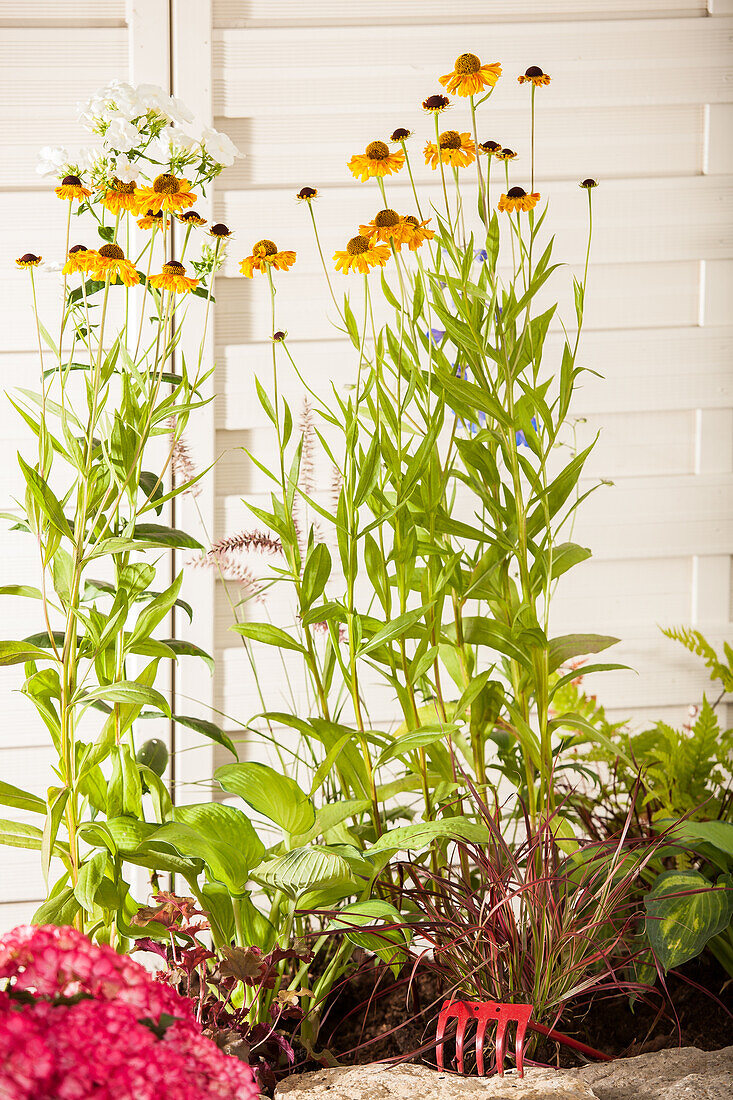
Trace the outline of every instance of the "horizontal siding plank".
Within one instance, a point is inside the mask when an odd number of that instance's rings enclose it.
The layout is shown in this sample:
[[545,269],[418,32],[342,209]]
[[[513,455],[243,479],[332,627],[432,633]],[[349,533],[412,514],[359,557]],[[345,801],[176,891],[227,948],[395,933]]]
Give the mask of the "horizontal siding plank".
[[[494,24],[500,21],[517,21],[517,6],[514,0],[493,0],[489,6],[484,0],[462,0],[449,6],[442,0],[365,0],[344,5],[343,0],[316,0],[305,7],[300,0],[247,0],[214,0],[213,15],[215,27],[321,26],[400,25],[482,23]],[[601,7],[592,0],[524,0],[521,6],[522,19],[528,20],[641,18],[677,16],[705,16],[707,9],[706,0],[606,0]]]
[[[591,174],[600,180],[694,175],[703,169],[704,111],[702,104],[654,104],[641,105],[550,108],[541,103],[536,136],[536,160],[541,187],[547,179],[579,179]],[[349,117],[348,125],[334,125],[331,115],[315,114],[305,126],[294,126],[290,116],[264,113],[253,118],[218,119],[216,123],[246,155],[223,172],[216,192],[247,187],[280,188],[288,186],[296,192],[305,183],[315,182],[320,189],[327,184],[341,184],[349,177],[345,165],[352,152],[363,149],[374,137],[386,137],[393,131],[396,117],[393,104],[383,111],[361,109]],[[521,153],[513,172],[526,171],[528,140],[526,101],[496,107],[481,121],[480,140],[490,138]],[[432,124],[418,105],[401,107],[398,122],[415,134],[408,147],[415,179],[420,183],[435,179],[422,154],[425,140],[433,139]],[[729,105],[714,105],[711,125],[723,132],[711,142],[710,173],[733,172],[723,160],[725,126],[729,123]],[[22,162],[24,138],[7,137],[13,173]],[[503,178],[503,169],[494,163],[491,174],[498,180]],[[612,137],[623,134],[623,141]]]
[[[733,256],[733,177],[699,176],[680,179],[655,179],[648,202],[641,198],[646,187],[635,180],[609,180],[594,193],[592,259],[594,264],[720,259]],[[225,272],[230,275],[238,271],[237,262],[250,237],[268,237],[299,253],[297,270],[321,271],[309,214],[297,204],[292,191],[253,190],[224,192],[217,197],[214,216],[238,232],[238,247],[229,249]],[[579,264],[585,260],[588,223],[587,202],[576,181],[554,181],[542,186],[542,198],[549,203],[549,219],[556,238],[554,261]],[[359,224],[371,219],[383,204],[373,191],[355,185],[330,189],[316,211],[326,261]],[[398,185],[387,183],[388,202],[401,213],[412,213],[416,207],[408,179]],[[425,216],[444,209],[439,178],[433,172],[431,182],[419,194]],[[465,209],[473,210],[476,192],[474,175],[468,175],[462,188]],[[506,184],[495,184],[491,200],[496,203]],[[525,182],[526,164],[521,173],[514,171],[510,179]],[[509,250],[508,227],[504,218],[505,246]],[[549,240],[549,231],[543,233],[542,242]],[[247,236],[238,228],[247,226]]]
[[97,0],[63,0],[63,4],[56,0],[28,0],[21,6],[14,0],[0,0],[0,25],[7,27],[12,26],[34,28],[38,26],[61,26],[77,24],[87,26],[124,26],[126,21],[127,0],[105,0],[101,3]]
[[[584,503],[578,514],[573,535],[574,540],[590,547],[597,558],[616,560],[668,556],[671,548],[680,556],[728,554],[733,543],[733,475],[722,473],[671,477],[655,476],[621,478],[612,485],[601,485]],[[218,498],[215,530],[217,538],[240,530],[248,521],[249,512],[242,503],[241,494]],[[267,507],[268,497],[264,494],[247,493],[247,499],[259,507]],[[580,480],[581,490],[598,483],[592,480]]]
[[[699,319],[699,264],[693,261],[677,263],[649,263],[596,265],[592,272],[586,307],[586,330],[675,328],[696,325]],[[278,290],[276,323],[295,340],[325,340],[338,334],[331,321],[334,312],[323,279],[316,280],[305,262],[277,280]],[[269,293],[264,278],[252,283],[241,278],[221,278],[217,283],[216,339],[218,344],[239,344],[254,340],[265,341],[271,337]],[[556,300],[560,303],[560,315],[569,319],[574,317],[569,273],[565,270],[549,281],[535,299],[539,312]],[[725,323],[729,320],[728,306],[715,291],[706,320],[708,324]],[[357,280],[335,275],[336,295],[351,291],[357,313],[363,290]],[[733,263],[725,261],[719,273],[720,278],[729,289],[733,278]],[[377,325],[388,319],[385,309],[380,312],[377,300],[375,311]],[[327,363],[328,371],[342,368],[337,358]]]
[[[711,409],[733,406],[733,327],[692,327],[688,328],[587,332],[581,343],[580,362],[602,375],[600,379],[589,373],[581,377],[572,406],[574,415],[672,410]],[[270,344],[254,343],[219,347],[217,354],[216,429],[229,431],[265,427],[270,423],[255,396],[254,375],[267,376],[271,361]],[[356,369],[352,345],[342,340],[317,340],[310,342],[291,340],[288,345],[295,362],[316,391],[324,392],[334,363],[345,382]],[[302,384],[290,371],[282,371],[281,389],[294,411],[300,408],[304,391]],[[550,334],[545,347],[546,363],[551,366],[560,354],[562,335]],[[4,362],[15,364],[15,358],[0,356],[0,370],[5,378]]]
[[517,86],[515,74],[523,72],[529,60],[544,65],[554,81],[541,109],[614,104],[730,102],[733,61],[730,49],[731,19],[677,19],[572,23],[515,23],[508,25],[424,26],[400,27],[386,35],[379,26],[362,27],[357,47],[348,45],[341,28],[219,30],[214,32],[214,113],[231,117],[284,114],[293,118],[323,113],[335,118],[368,108],[380,111],[395,108],[395,125],[401,124],[401,108],[421,101],[437,88],[438,76],[446,72],[467,44],[487,61],[501,60],[508,78],[498,83],[490,107],[513,101],[526,102],[526,89]]
[[60,118],[66,124],[77,115],[76,104],[114,77],[126,80],[128,71],[128,33],[126,28],[57,27],[52,29],[34,28],[5,28],[0,41],[0,120],[48,120],[50,143],[55,144],[53,136],[53,121]]

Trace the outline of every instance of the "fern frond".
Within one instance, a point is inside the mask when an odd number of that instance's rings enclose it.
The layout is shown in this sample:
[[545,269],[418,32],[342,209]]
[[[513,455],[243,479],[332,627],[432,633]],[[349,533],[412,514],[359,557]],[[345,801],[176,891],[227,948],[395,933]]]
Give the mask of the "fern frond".
[[700,631],[684,627],[678,628],[662,628],[662,633],[667,637],[680,643],[691,653],[702,658],[706,667],[711,670],[711,680],[719,680],[726,693],[733,692],[733,651],[727,643],[723,644],[727,662],[727,665],[719,658],[715,650]]

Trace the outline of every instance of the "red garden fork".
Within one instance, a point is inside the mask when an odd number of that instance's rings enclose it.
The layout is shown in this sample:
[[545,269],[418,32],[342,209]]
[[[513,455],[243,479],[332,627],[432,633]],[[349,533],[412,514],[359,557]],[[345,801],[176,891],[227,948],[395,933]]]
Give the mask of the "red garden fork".
[[536,1022],[531,1022],[532,1004],[513,1004],[491,1001],[444,1001],[438,1020],[436,1037],[437,1041],[436,1050],[438,1068],[444,1069],[444,1045],[446,1026],[449,1019],[456,1018],[456,1062],[459,1073],[464,1073],[464,1043],[467,1026],[472,1019],[477,1021],[475,1046],[477,1071],[480,1077],[485,1075],[484,1047],[488,1023],[494,1019],[497,1023],[495,1042],[497,1073],[502,1077],[504,1073],[504,1056],[509,1022],[516,1022],[515,1057],[519,1077],[524,1076],[523,1051],[527,1030],[531,1030],[570,1047],[592,1058],[611,1062],[611,1057],[569,1037],[563,1035]]

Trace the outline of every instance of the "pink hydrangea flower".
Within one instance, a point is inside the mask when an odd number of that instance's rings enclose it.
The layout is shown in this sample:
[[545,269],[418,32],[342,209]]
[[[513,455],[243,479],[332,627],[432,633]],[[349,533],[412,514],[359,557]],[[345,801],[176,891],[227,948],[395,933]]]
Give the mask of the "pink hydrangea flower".
[[73,928],[20,927],[0,940],[0,976],[8,988],[0,993],[0,1100],[191,1100],[256,1100],[259,1094],[250,1068],[222,1052],[201,1033],[188,1001],[171,988],[158,983],[141,965],[107,947],[95,945]]

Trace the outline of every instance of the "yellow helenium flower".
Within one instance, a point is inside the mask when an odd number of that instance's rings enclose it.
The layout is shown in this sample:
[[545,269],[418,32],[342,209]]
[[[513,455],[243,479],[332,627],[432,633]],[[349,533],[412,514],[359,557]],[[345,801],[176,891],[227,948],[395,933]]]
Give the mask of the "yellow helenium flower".
[[493,154],[496,159],[503,161],[516,159],[518,155],[516,152],[507,147],[495,150]]
[[63,268],[63,275],[88,272],[94,264],[98,257],[96,251],[88,249],[85,245],[75,245],[68,251],[67,260]]
[[318,197],[318,189],[309,186],[305,186],[296,194],[296,201],[310,203]]
[[429,113],[436,114],[442,112],[450,107],[450,102],[449,98],[441,94],[436,94],[428,97],[422,101],[422,108]]
[[501,66],[498,62],[484,65],[477,56],[471,53],[464,53],[456,59],[453,71],[439,78],[439,82],[445,87],[450,94],[456,94],[463,97],[478,94],[486,87],[493,87],[497,82],[502,72]]
[[523,75],[520,75],[517,79],[520,84],[527,82],[536,86],[549,85],[551,81],[550,76],[546,74],[537,66],[530,66]]
[[499,143],[491,140],[479,143],[478,150],[490,156],[492,155],[496,155],[501,151],[501,147]]
[[391,249],[385,244],[378,243],[372,244],[368,237],[361,235],[357,235],[348,242],[345,250],[334,252],[335,270],[347,273],[351,271],[367,274],[372,267],[384,267],[391,255]]
[[17,266],[24,268],[30,268],[38,266],[42,261],[42,256],[37,256],[31,253],[26,253],[15,261]]
[[441,161],[455,167],[465,167],[471,164],[475,159],[476,151],[474,143],[469,132],[461,133],[452,130],[443,132],[439,136],[439,144],[427,142],[424,151],[425,163],[430,165],[435,170]]
[[169,174],[160,174],[153,182],[152,187],[136,188],[135,195],[138,210],[149,210],[156,212],[163,210],[178,212],[192,206],[197,196],[190,193],[190,184],[188,180]]
[[111,182],[109,187],[101,197],[102,204],[114,215],[124,212],[138,213],[139,204],[135,193],[136,187],[135,182],[125,183],[114,177]]
[[125,258],[123,251],[117,244],[104,244],[94,256],[90,264],[89,270],[97,281],[105,281],[108,277],[111,285],[119,281],[130,287],[139,283],[139,276],[133,264]]
[[245,277],[252,278],[254,271],[266,272],[268,268],[273,267],[277,270],[288,270],[296,262],[296,253],[292,251],[279,252],[276,245],[270,240],[264,239],[253,245],[252,254],[241,261],[240,270]]
[[427,240],[432,240],[435,236],[435,232],[426,228],[431,219],[419,222],[417,218],[413,216],[406,216],[405,221],[406,225],[410,227],[410,232],[407,241],[408,247],[411,251],[415,251]]
[[184,265],[178,261],[172,260],[164,264],[160,274],[150,276],[148,282],[158,290],[168,290],[175,293],[188,293],[197,287],[200,280],[186,276]]
[[209,234],[216,239],[224,241],[232,237],[232,233],[224,223],[214,223],[209,230]]
[[511,212],[514,211],[528,211],[534,208],[537,204],[540,198],[540,193],[536,193],[528,194],[522,187],[513,187],[505,194],[501,194],[498,206],[499,211]]
[[202,226],[206,224],[206,219],[201,216],[196,210],[189,210],[178,214],[176,216],[178,220],[187,225]]
[[405,156],[403,151],[391,153],[386,143],[379,141],[373,141],[366,148],[364,154],[356,154],[348,161],[348,167],[354,176],[364,182],[371,177],[383,177],[400,171],[405,162]]
[[399,216],[393,209],[384,209],[379,212],[368,225],[360,225],[360,234],[370,241],[393,242],[399,251],[403,243],[407,243],[412,232],[406,223],[406,218]]
[[170,221],[165,219],[162,210],[156,213],[151,210],[147,210],[145,214],[137,220],[138,227],[145,230],[155,228],[169,227]]
[[91,195],[91,191],[87,189],[83,186],[79,177],[75,175],[68,175],[62,179],[61,185],[55,188],[55,192],[58,197],[63,200],[81,200],[87,198]]

